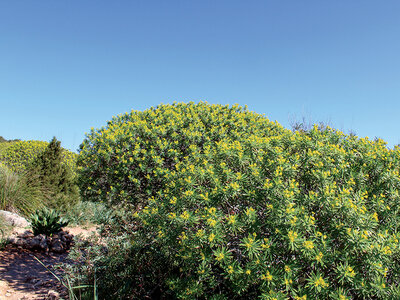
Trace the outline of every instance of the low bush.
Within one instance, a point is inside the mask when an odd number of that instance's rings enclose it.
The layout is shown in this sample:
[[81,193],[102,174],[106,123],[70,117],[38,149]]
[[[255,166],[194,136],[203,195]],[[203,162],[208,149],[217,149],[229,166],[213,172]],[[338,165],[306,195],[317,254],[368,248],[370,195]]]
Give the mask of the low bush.
[[84,201],[80,201],[73,205],[70,206],[65,210],[64,215],[69,221],[70,219],[70,224],[78,225],[95,224],[107,224],[111,222],[113,211],[103,204],[98,202]]
[[125,215],[110,225],[108,248],[92,259],[93,264],[80,270],[79,274],[88,280],[96,276],[100,295],[125,299],[152,297],[190,299],[398,299],[400,295],[399,201],[400,177],[400,148],[389,150],[383,141],[346,135],[329,127],[292,132],[263,117],[236,106],[232,107],[190,103],[159,106],[144,112],[134,112],[114,118],[106,127],[91,132],[82,145],[79,159],[81,182],[84,197],[125,206]]
[[61,217],[60,213],[51,209],[43,208],[38,210],[33,214],[31,215],[30,220],[33,233],[35,235],[43,234],[49,236],[53,234],[58,233],[64,227],[68,225],[69,221]]

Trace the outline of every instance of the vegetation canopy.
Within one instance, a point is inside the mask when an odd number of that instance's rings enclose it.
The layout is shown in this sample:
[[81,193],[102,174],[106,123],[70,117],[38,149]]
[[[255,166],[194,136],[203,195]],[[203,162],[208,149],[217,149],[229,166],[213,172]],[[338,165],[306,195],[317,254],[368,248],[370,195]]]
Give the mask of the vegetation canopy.
[[[21,173],[27,171],[35,160],[45,151],[49,143],[44,141],[38,141],[30,140],[24,141],[14,140],[16,141],[11,141],[0,143],[0,161],[4,163],[9,168],[13,171]],[[61,152],[62,160],[62,164],[66,165],[72,172],[74,172],[77,154],[62,148]]]
[[25,215],[28,215],[43,205],[49,207],[64,209],[77,202],[79,198],[79,191],[76,182],[75,164],[77,155],[61,147],[60,142],[53,138],[52,142],[32,141],[21,141],[17,140],[0,142],[0,209],[4,209],[15,210]]
[[29,175],[31,176],[36,175],[42,186],[46,188],[49,191],[47,197],[46,202],[54,207],[61,207],[63,208],[77,202],[79,198],[79,191],[75,181],[74,175],[70,168],[65,164],[63,162],[63,150],[61,146],[61,142],[54,137],[50,142],[45,149],[32,163],[29,168]]
[[[90,132],[82,145],[78,160],[81,190],[86,198],[116,204],[129,204],[128,216],[133,217],[131,233],[124,227],[119,231],[126,234],[126,243],[110,243],[110,250],[95,262],[104,275],[98,273],[99,293],[118,295],[122,298],[143,297],[145,292],[140,289],[144,277],[148,286],[169,296],[184,299],[204,298],[223,299],[231,298],[294,299],[400,299],[399,200],[399,187],[400,148],[389,150],[383,141],[346,135],[329,127],[292,132],[260,115],[238,106],[211,105],[202,103],[163,105],[141,112],[136,111],[113,118],[105,127]],[[130,283],[121,287],[121,281]]]
[[165,189],[170,182],[170,177],[179,171],[179,167],[183,165],[197,153],[209,154],[212,148],[219,144],[236,141],[237,145],[245,141],[252,136],[273,136],[285,131],[280,124],[269,122],[265,117],[238,106],[229,107],[204,103],[194,104],[187,104],[161,105],[143,112],[135,111],[113,118],[107,126],[98,130],[92,129],[82,144],[78,161],[80,168],[80,187],[86,199],[106,201],[114,204],[123,202],[135,204],[151,196],[155,196]]

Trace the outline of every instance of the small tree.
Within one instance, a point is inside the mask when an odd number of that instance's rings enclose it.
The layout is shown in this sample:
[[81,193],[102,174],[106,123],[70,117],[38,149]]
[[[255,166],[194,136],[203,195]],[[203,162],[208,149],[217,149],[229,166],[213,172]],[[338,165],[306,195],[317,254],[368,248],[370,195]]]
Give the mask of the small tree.
[[49,192],[49,197],[48,202],[51,206],[62,207],[72,202],[76,202],[79,196],[79,192],[72,173],[66,165],[62,161],[62,153],[61,142],[56,139],[54,136],[53,138],[45,150],[33,163],[31,171],[37,174],[41,183]]

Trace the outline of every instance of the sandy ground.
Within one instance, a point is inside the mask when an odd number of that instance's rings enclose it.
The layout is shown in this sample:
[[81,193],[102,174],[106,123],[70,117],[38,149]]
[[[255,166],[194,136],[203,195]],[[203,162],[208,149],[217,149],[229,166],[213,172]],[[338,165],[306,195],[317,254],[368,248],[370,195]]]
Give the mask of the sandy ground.
[[60,274],[60,270],[54,269],[54,265],[64,262],[67,254],[57,255],[49,255],[37,253],[33,253],[16,249],[11,249],[0,252],[0,299],[10,299],[14,300],[21,299],[45,299],[48,294],[49,290],[54,290],[61,293],[65,292],[63,288],[56,278],[41,264],[35,258],[36,256],[46,267],[56,274]]
[[[65,299],[66,291],[55,277],[49,270],[58,275],[62,274],[62,269],[55,267],[58,263],[66,262],[68,253],[60,254],[48,254],[29,251],[12,247],[8,247],[0,253],[0,300],[39,299],[56,299],[48,296],[50,289],[59,293]],[[68,227],[64,229],[74,235],[81,234],[82,237],[87,237],[97,229],[94,227],[85,228],[79,227]],[[25,231],[25,229],[19,228],[15,228],[14,233],[20,233]],[[47,269],[36,259],[38,259],[49,269]]]

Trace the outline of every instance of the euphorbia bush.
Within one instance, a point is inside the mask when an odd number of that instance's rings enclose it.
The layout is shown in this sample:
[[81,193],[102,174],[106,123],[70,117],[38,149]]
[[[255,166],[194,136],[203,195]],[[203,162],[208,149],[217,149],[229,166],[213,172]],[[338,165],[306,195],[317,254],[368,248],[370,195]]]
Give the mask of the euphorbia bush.
[[112,203],[127,203],[134,204],[157,194],[165,189],[170,182],[169,176],[176,171],[176,165],[189,158],[198,151],[207,153],[218,141],[245,141],[250,135],[265,136],[274,135],[282,132],[283,128],[279,124],[270,122],[264,116],[250,112],[238,106],[209,105],[205,103],[193,104],[162,105],[142,112],[136,111],[115,117],[109,122],[107,126],[99,129],[92,129],[82,144],[78,161],[81,191],[86,199],[108,201]]
[[[136,283],[147,277],[147,286],[157,286],[171,296],[184,299],[202,298],[321,299],[396,299],[400,298],[399,197],[400,180],[399,175],[400,149],[389,150],[381,140],[373,141],[346,135],[329,127],[323,130],[316,127],[308,132],[291,132],[261,116],[247,111],[239,107],[211,106],[205,103],[164,105],[141,113],[135,112],[114,118],[105,128],[91,132],[83,144],[80,156],[82,185],[87,188],[86,196],[118,203],[130,203],[134,229],[123,253],[129,253],[130,271],[122,271],[104,275],[98,274],[98,281],[104,286],[103,293],[126,293],[121,297],[137,296]],[[108,263],[113,268],[125,260],[109,256],[98,265],[105,271]],[[117,277],[121,282],[130,281],[130,288],[107,287],[107,282],[118,282]],[[157,269],[163,267],[163,275],[158,276]]]
[[[23,172],[27,171],[33,162],[44,152],[47,147],[49,143],[44,141],[26,140],[28,141],[14,141],[6,143],[2,143],[3,147],[0,148],[0,160],[12,170],[18,172]],[[70,151],[66,149],[62,149],[62,163],[67,167],[73,172],[75,173],[75,166],[76,162],[77,154]]]

